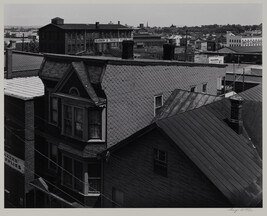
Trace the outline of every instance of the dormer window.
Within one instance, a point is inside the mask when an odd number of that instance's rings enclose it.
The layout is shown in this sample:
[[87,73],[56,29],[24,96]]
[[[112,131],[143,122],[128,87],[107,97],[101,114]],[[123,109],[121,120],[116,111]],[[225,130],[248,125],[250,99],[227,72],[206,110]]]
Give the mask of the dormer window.
[[50,97],[50,123],[54,124],[55,125],[59,124],[58,123],[58,98]]
[[99,110],[95,109],[93,110],[89,110],[88,120],[89,136],[90,139],[99,139],[101,138],[102,122],[102,110]]
[[160,109],[163,105],[163,95],[157,95],[159,96],[155,96],[154,99],[154,116],[156,116]]
[[69,94],[75,96],[80,96],[79,90],[75,87],[71,87],[69,91]]

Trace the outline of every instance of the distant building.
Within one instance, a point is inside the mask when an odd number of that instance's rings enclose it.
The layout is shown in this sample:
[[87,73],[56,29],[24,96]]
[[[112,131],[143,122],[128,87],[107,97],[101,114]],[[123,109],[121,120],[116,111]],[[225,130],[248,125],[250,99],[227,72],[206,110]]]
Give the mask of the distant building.
[[40,52],[47,53],[70,54],[91,53],[96,54],[100,54],[113,47],[117,47],[121,48],[122,41],[127,40],[133,40],[133,30],[127,27],[122,25],[118,21],[118,24],[100,24],[98,21],[94,24],[64,24],[64,20],[58,17],[51,20],[51,23],[39,29],[39,39],[40,43],[39,48]]
[[135,46],[137,48],[154,47],[162,47],[166,40],[162,39],[163,38],[159,35],[155,35],[147,33],[143,33],[141,34],[133,34],[134,47]]
[[226,46],[229,47],[237,47],[258,46],[262,46],[262,36],[253,36],[239,35],[235,35],[231,33],[227,33],[226,38]]
[[204,63],[219,64],[224,64],[224,56],[214,56],[206,54],[201,54],[202,53],[198,54],[195,54],[194,57],[194,62],[199,63]]

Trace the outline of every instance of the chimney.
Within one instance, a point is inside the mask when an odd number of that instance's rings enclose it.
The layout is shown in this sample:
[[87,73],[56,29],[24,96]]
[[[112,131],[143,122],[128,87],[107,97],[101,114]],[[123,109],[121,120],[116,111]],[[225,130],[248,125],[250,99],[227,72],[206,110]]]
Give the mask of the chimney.
[[242,105],[243,101],[244,101],[242,97],[238,95],[235,95],[230,98],[231,106],[231,111],[230,124],[233,130],[238,134],[242,134],[243,125],[242,114]]
[[120,21],[118,21],[118,25],[120,25]]
[[122,59],[133,59],[133,49],[134,41],[130,40],[124,40],[122,43]]
[[164,44],[163,47],[163,59],[166,60],[173,60],[174,58],[175,45],[173,44]]
[[12,77],[12,50],[14,49],[10,48],[6,48],[6,77],[7,79],[11,79]]
[[57,17],[52,19],[51,18],[51,23],[57,25],[63,25],[64,23],[64,19]]
[[12,49],[13,51],[16,47],[16,41],[14,41],[10,40],[10,42],[7,47],[6,50],[6,60],[5,58],[6,62],[6,77],[7,79],[11,79],[12,77],[12,51],[13,53]]
[[99,27],[99,22],[96,22],[95,24],[95,28],[98,29]]
[[144,28],[144,24],[142,22],[140,25],[140,28]]

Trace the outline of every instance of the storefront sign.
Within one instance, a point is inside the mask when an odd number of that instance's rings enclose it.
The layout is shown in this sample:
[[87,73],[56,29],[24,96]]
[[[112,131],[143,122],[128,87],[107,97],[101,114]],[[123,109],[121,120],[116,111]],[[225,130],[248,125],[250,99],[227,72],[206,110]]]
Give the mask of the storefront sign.
[[5,158],[5,164],[6,164],[12,168],[22,173],[23,175],[24,173],[24,161],[18,158],[7,152],[4,152]]
[[132,38],[108,38],[104,39],[95,39],[94,42],[97,43],[107,43],[118,42],[122,42],[124,40],[132,40]]

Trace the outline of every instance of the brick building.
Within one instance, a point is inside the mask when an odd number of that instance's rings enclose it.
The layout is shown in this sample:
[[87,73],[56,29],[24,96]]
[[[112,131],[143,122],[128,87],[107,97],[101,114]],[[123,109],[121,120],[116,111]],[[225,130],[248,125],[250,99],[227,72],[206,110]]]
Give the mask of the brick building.
[[38,77],[35,76],[31,77],[22,77],[5,79],[4,84],[4,93],[5,131],[4,139],[5,153],[5,207],[17,208],[20,207],[32,207],[33,199],[33,187],[30,186],[30,182],[34,180],[35,176],[35,142],[36,140],[35,129],[38,125],[36,117],[42,109],[43,103],[42,99],[44,94],[44,87],[41,81]]
[[213,207],[252,207],[261,206],[262,196],[262,162],[252,143],[244,131],[240,117],[242,112],[238,108],[242,107],[242,99],[236,98],[230,100],[216,97],[176,90],[170,97],[155,119],[153,123],[117,144],[107,149],[101,154],[104,169],[103,182],[103,194],[112,197],[112,201],[103,199],[103,207]]
[[98,21],[94,24],[65,24],[63,19],[57,17],[52,19],[50,24],[46,25],[39,29],[39,51],[45,53],[71,54],[88,53],[98,54],[104,52],[110,48],[118,47],[121,48],[121,44],[123,40],[133,40],[133,30],[127,27],[122,25],[118,21],[118,24],[100,24]]
[[[46,54],[39,74],[45,87],[45,116],[46,122],[42,134],[43,140],[37,147],[39,151],[44,153],[50,160],[40,158],[38,166],[38,174],[66,192],[85,206],[97,207],[101,205],[101,199],[108,199],[105,194],[101,196],[102,181],[101,164],[96,155],[100,152],[124,139],[150,124],[157,112],[174,89],[179,88],[194,91],[203,91],[204,85],[206,94],[216,94],[221,80],[225,73],[225,65],[185,63],[172,61],[142,60],[130,59],[132,51],[128,46],[134,46],[125,42],[126,49],[123,53],[123,58],[93,57],[84,57],[50,54]],[[58,164],[58,166],[51,165],[51,160]],[[69,199],[61,192],[60,196]]]

